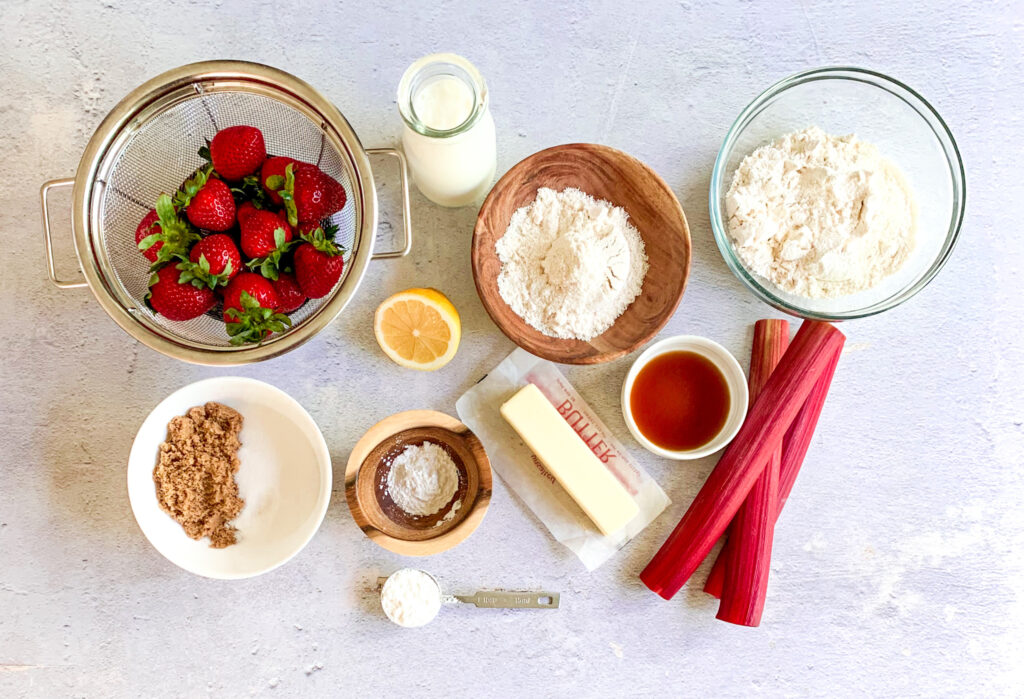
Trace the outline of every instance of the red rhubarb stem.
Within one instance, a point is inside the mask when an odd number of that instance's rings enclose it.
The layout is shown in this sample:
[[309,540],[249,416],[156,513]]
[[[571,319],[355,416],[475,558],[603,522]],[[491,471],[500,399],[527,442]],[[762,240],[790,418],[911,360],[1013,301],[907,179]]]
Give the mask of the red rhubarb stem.
[[751,409],[745,422],[680,522],[640,576],[647,587],[669,600],[686,582],[724,532],[766,464],[770,453],[782,439],[821,374],[841,349],[846,337],[827,322],[805,321]]
[[[789,429],[784,439],[780,470],[778,506],[776,516],[776,522],[790,494],[807,452],[818,422],[839,358],[838,353],[817,382]],[[725,571],[724,546],[723,551],[716,560],[705,584],[704,591],[717,598],[721,597]]]
[[[725,560],[725,574],[718,619],[747,627],[759,625],[764,605],[769,574],[774,527],[777,512],[779,479],[782,445],[781,440],[770,454],[765,468],[744,500],[731,525],[721,558]],[[784,319],[758,320],[755,325],[749,376],[750,399],[755,401],[789,344],[789,324]]]
[[787,433],[783,443],[783,449],[780,470],[778,514],[780,513],[792,490],[810,445],[829,390],[841,354],[837,353],[814,386],[811,392]]

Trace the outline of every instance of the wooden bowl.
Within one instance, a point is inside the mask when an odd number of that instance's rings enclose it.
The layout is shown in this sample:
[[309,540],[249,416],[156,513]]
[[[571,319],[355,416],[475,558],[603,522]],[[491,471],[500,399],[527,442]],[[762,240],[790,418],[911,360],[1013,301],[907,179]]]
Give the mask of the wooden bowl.
[[[425,410],[415,410],[395,414],[374,425],[356,444],[348,460],[345,476],[345,492],[350,511],[357,524],[370,539],[387,550],[404,555],[417,556],[434,554],[451,548],[467,538],[480,524],[489,505],[492,491],[492,476],[488,457],[479,439],[460,421],[443,413]],[[438,444],[451,456],[459,472],[458,489],[451,503],[432,516],[412,516],[402,510],[390,497],[385,486],[392,460],[408,446],[421,444],[427,441]],[[458,510],[446,519],[457,502]]]
[[[689,273],[691,244],[688,226],[682,207],[668,185],[650,168],[628,154],[606,146],[591,144],[559,145],[531,155],[510,169],[491,190],[479,213],[472,241],[472,266],[477,292],[489,315],[508,338],[532,354],[551,361],[570,364],[593,364],[612,360],[635,350],[655,336],[672,316],[682,296]],[[532,202],[541,186],[559,191],[573,187],[625,209],[643,239],[650,266],[640,294],[608,330],[588,342],[550,337],[527,324],[500,296],[497,279],[502,267],[494,247],[505,232],[514,211]]]

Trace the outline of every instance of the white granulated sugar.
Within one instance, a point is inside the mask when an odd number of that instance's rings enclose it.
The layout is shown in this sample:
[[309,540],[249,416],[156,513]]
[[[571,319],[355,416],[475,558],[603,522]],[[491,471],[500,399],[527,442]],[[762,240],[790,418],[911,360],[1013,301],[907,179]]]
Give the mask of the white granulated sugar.
[[498,280],[499,293],[506,303],[530,325],[546,335],[566,339],[590,340],[607,330],[640,293],[648,268],[643,240],[623,209],[573,188],[557,192],[548,188],[540,188],[534,202],[515,211],[504,235],[497,242],[496,251],[502,265]]
[[423,571],[408,568],[397,571],[387,578],[381,590],[381,606],[388,618],[396,624],[406,627],[417,627],[425,625],[434,619],[440,610],[442,599],[440,587],[432,577]]
[[436,514],[451,501],[458,489],[458,469],[450,455],[439,445],[429,441],[419,445],[408,445],[392,462],[387,478],[387,491],[393,501],[409,515],[424,516]]
[[729,232],[738,256],[746,268],[788,292],[808,298],[826,298],[852,294],[872,288],[901,268],[916,244],[917,205],[902,172],[873,146],[850,135],[839,137],[829,135],[816,126],[779,138],[745,157],[735,173],[725,201]]

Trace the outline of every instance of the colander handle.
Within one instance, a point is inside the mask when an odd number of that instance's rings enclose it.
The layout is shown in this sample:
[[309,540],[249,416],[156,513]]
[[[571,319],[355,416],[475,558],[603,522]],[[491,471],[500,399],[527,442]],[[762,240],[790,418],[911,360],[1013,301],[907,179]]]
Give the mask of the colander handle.
[[84,281],[69,281],[61,280],[56,276],[50,227],[48,205],[48,194],[51,189],[73,186],[75,178],[63,178],[65,179],[52,180],[43,184],[40,191],[44,235],[48,277],[51,282],[59,288],[66,289],[86,287],[88,283]]
[[407,166],[407,162],[403,152],[394,148],[372,148],[366,150],[368,155],[387,155],[397,158],[399,162],[400,175],[402,192],[404,245],[401,249],[377,253],[372,255],[372,260],[398,258],[406,256],[412,249],[412,235],[410,198]]

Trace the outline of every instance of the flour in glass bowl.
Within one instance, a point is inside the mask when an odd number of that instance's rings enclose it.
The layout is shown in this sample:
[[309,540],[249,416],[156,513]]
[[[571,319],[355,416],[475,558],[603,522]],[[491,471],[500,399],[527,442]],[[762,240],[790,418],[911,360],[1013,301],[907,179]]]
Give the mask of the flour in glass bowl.
[[825,298],[849,295],[874,287],[901,268],[916,245],[918,206],[902,172],[873,145],[851,136],[832,136],[815,126],[781,137],[746,156],[736,170],[724,201],[728,229],[736,254],[746,268],[788,292],[808,298]]
[[574,187],[557,192],[549,188],[540,188],[534,202],[515,211],[504,234],[495,245],[502,266],[498,278],[498,289],[503,300],[530,325],[547,336],[588,341],[606,331],[640,294],[648,266],[643,240],[624,209],[594,198]]

